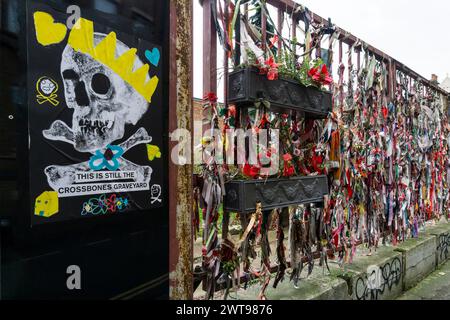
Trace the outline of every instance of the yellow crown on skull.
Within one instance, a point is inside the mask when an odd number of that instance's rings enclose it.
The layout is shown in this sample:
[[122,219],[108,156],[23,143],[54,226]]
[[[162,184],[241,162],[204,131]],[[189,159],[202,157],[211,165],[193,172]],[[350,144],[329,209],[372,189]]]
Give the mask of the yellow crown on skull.
[[120,56],[116,58],[116,50],[117,40],[115,32],[111,32],[99,43],[95,47],[94,42],[94,31],[93,22],[84,18],[80,18],[76,23],[72,29],[69,36],[68,43],[74,50],[81,52],[90,56],[97,61],[103,64],[111,69],[125,81],[129,84],[150,103],[153,95],[157,87],[159,80],[157,76],[153,76],[150,80],[146,81],[150,66],[146,64],[134,71],[134,66],[136,57],[137,49],[133,47]]

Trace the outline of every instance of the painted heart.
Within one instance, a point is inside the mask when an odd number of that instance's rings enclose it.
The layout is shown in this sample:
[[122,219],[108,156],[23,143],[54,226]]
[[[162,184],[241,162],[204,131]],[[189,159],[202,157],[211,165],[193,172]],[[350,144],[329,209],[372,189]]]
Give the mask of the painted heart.
[[34,12],[34,21],[36,32],[36,36],[37,40],[41,45],[46,46],[62,42],[65,38],[67,32],[67,28],[64,24],[60,23],[55,23],[53,18],[50,14],[40,11]]
[[160,51],[157,49],[159,48],[153,48],[153,50],[152,51],[148,50],[145,51],[145,56],[150,63],[156,67],[158,66],[160,58]]

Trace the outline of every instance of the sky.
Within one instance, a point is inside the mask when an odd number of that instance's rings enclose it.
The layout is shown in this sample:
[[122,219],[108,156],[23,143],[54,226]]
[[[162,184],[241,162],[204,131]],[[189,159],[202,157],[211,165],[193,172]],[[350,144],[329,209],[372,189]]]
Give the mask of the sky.
[[[295,0],[324,18],[331,18],[332,22],[373,46],[383,51],[423,76],[429,79],[433,73],[438,75],[441,83],[450,72],[450,25],[449,21],[450,11],[450,1],[441,0],[306,0]],[[194,97],[203,97],[202,86],[202,10],[198,0],[194,0]],[[219,61],[218,66],[223,64]],[[219,88],[219,98],[221,97]]]

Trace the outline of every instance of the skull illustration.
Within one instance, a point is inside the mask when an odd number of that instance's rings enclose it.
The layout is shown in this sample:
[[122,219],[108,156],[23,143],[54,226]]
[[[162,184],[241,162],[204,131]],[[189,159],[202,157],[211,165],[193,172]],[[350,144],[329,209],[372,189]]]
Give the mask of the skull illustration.
[[51,81],[53,80],[47,79],[43,79],[41,83],[40,84],[40,88],[43,93],[48,96],[56,89],[56,85]]
[[[68,44],[63,51],[61,65],[61,74],[64,82],[65,96],[67,106],[74,110],[72,121],[73,141],[75,149],[80,152],[94,152],[99,149],[103,149],[113,142],[123,138],[126,124],[136,125],[147,110],[148,104],[144,97],[137,92],[134,88],[109,68],[85,54],[75,50]],[[116,52],[116,58],[131,49],[117,39]],[[94,42],[95,46],[107,36],[101,33],[94,33]],[[136,57],[133,70],[140,68],[144,64]]]

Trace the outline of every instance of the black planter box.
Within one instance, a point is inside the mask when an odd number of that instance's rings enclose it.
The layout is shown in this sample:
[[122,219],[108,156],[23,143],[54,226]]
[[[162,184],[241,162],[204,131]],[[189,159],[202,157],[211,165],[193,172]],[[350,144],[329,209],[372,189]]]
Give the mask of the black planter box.
[[322,203],[324,200],[324,196],[328,194],[328,182],[326,176],[310,176],[306,177],[298,177],[287,179],[251,180],[231,181],[225,185],[226,193],[224,204],[225,211],[244,213],[251,213],[255,211],[257,202],[261,202],[263,210],[269,210],[303,204]]
[[240,106],[252,106],[259,99],[265,99],[271,103],[271,110],[284,109],[290,109],[302,112],[309,118],[326,118],[332,110],[332,98],[331,93],[322,91],[314,87],[307,87],[295,81],[288,79],[268,80],[266,75],[260,75],[258,69],[249,67],[235,71],[229,74],[228,95],[228,102]]

